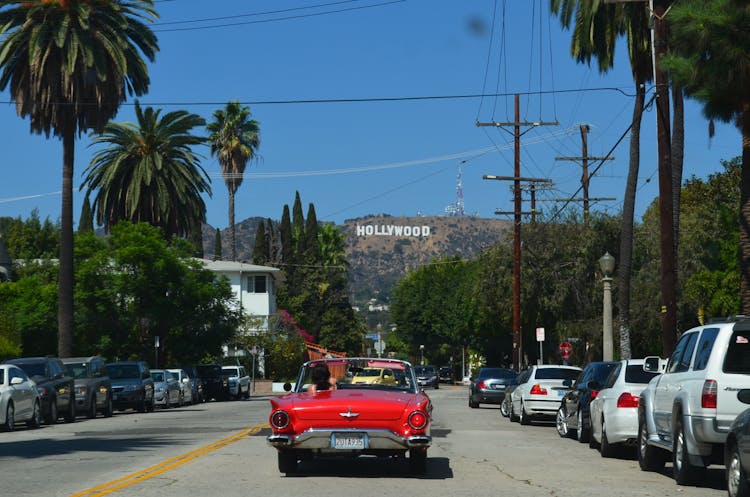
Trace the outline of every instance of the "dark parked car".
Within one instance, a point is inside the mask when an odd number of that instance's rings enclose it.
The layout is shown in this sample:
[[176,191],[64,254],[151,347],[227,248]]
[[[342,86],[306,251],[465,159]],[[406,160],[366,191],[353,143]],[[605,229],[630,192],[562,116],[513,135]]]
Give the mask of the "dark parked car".
[[62,360],[69,375],[74,378],[75,388],[76,410],[82,413],[86,413],[87,418],[94,418],[100,410],[106,418],[112,416],[113,410],[112,385],[106,369],[106,365],[104,359],[98,356],[67,358]]
[[230,396],[229,383],[228,377],[223,375],[222,370],[222,366],[218,364],[202,364],[196,366],[196,371],[203,384],[203,392],[206,401],[213,399],[220,401],[228,400]]
[[[750,497],[750,409],[746,409],[736,417],[730,428],[725,445],[725,455],[724,459],[726,465],[727,487],[729,497]],[[750,389],[744,389],[737,393],[737,397],[742,403],[750,404]]]
[[61,412],[66,422],[74,422],[76,417],[74,379],[68,375],[64,365],[60,359],[52,357],[29,357],[9,360],[5,362],[19,366],[36,384],[41,401],[42,416],[46,424],[56,423]]
[[193,403],[199,403],[206,402],[204,391],[204,385],[202,380],[198,375],[196,367],[192,365],[182,366],[178,366],[175,368],[184,370],[190,378],[192,382]]
[[112,383],[114,407],[120,410],[131,408],[144,412],[154,410],[154,383],[150,375],[150,371],[146,363],[141,361],[125,361],[121,362],[107,363],[106,368]]
[[430,387],[435,389],[439,389],[439,381],[437,368],[435,366],[428,365],[424,366],[415,366],[414,371],[417,378],[418,387]]
[[505,397],[505,393],[506,385],[510,384],[517,374],[514,370],[499,368],[486,367],[480,369],[476,377],[471,378],[470,387],[469,408],[477,408],[482,403],[501,404]]
[[563,384],[571,387],[562,399],[556,418],[556,425],[558,433],[561,437],[570,437],[575,434],[579,442],[584,443],[589,441],[591,428],[590,403],[602,388],[613,369],[617,367],[619,363],[614,361],[606,362],[593,362],[586,365],[573,384],[567,379]]
[[445,383],[453,383],[454,379],[452,368],[447,366],[442,366],[444,367],[440,367],[438,371],[439,381]]

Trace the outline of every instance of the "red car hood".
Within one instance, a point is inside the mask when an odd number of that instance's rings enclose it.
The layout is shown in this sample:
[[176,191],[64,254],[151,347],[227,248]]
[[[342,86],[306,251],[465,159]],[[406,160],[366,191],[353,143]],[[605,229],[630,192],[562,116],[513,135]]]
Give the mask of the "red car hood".
[[416,405],[417,394],[409,393],[378,390],[350,389],[340,389],[315,393],[299,393],[272,400],[273,407],[287,410],[293,412],[298,419],[310,421],[329,420],[341,420],[345,418],[360,421],[391,420],[401,419],[407,409],[413,409]]

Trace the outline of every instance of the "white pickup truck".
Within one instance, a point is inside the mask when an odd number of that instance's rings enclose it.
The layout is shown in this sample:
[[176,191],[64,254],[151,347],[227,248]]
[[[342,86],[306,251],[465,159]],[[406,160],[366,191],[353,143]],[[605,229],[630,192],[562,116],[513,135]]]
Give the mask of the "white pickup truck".
[[[662,374],[653,378],[640,395],[638,411],[638,457],[640,468],[646,471],[660,470],[671,454],[674,478],[678,484],[696,483],[701,480],[708,464],[723,464],[723,450],[730,426],[737,415],[747,408],[737,397],[739,391],[750,386],[750,317],[738,317],[719,322],[715,322],[691,329],[682,334]],[[643,369],[658,371],[659,357],[647,357]]]

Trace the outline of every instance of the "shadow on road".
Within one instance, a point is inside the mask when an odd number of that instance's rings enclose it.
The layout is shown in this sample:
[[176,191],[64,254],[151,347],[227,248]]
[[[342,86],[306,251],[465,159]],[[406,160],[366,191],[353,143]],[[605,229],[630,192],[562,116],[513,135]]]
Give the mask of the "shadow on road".
[[343,457],[327,457],[303,461],[299,463],[297,472],[287,476],[292,477],[329,477],[352,478],[383,478],[402,477],[420,479],[432,479],[439,480],[450,479],[454,477],[448,457],[428,457],[426,473],[422,474],[412,474],[409,470],[408,458],[388,458],[366,457],[353,458]]

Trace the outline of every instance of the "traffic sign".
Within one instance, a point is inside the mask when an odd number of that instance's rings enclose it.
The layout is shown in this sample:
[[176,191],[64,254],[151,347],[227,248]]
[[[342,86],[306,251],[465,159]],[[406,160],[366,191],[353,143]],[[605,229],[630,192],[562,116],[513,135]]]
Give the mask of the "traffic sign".
[[366,334],[365,337],[367,339],[374,340],[378,340],[379,338],[379,334],[377,333],[372,333],[370,334]]
[[560,353],[563,360],[565,360],[569,359],[572,354],[573,349],[571,344],[568,342],[562,342],[559,346]]
[[536,341],[541,342],[545,341],[545,330],[543,327],[540,327],[536,328]]

